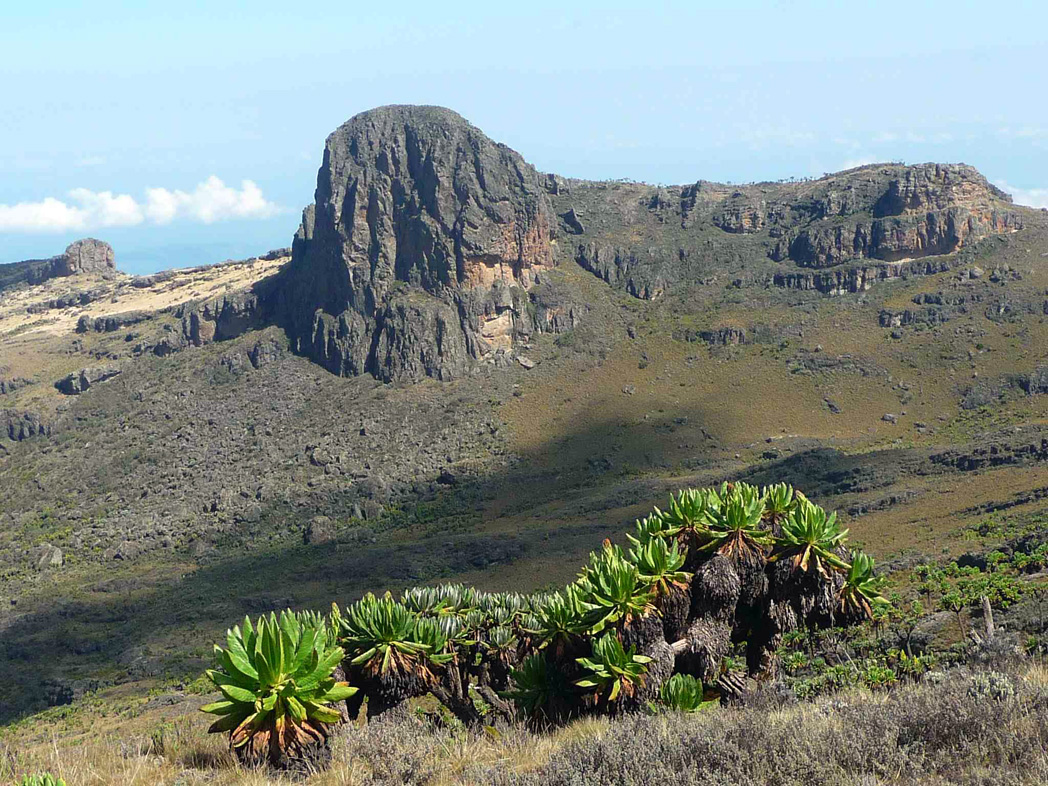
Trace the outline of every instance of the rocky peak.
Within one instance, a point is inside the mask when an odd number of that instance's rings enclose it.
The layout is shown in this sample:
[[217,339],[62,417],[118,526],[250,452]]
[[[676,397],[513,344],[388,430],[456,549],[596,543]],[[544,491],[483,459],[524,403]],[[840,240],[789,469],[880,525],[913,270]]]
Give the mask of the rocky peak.
[[294,244],[292,261],[277,287],[276,310],[295,347],[340,374],[372,373],[383,379],[458,376],[495,350],[511,348],[515,335],[531,333],[526,306],[527,291],[553,263],[551,210],[541,176],[517,152],[494,142],[454,112],[439,107],[389,106],[356,115],[328,137],[318,178],[315,204],[307,208]]
[[52,278],[63,277],[88,273],[97,273],[108,274],[116,271],[115,256],[114,250],[108,243],[92,238],[85,238],[74,242],[68,246],[63,254],[44,261],[35,267],[30,275],[30,283],[39,283]]

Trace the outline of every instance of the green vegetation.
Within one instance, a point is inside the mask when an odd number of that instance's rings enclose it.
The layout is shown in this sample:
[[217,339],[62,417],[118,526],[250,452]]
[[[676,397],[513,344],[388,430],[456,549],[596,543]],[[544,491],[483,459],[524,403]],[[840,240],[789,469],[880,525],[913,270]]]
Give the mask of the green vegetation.
[[590,657],[580,657],[576,661],[585,668],[588,673],[581,679],[577,680],[574,684],[596,692],[597,702],[606,705],[617,700],[621,694],[630,697],[634,695],[645,674],[647,665],[652,659],[646,656],[636,654],[636,648],[632,646],[626,651],[617,636],[610,632],[592,642],[592,653]]
[[66,786],[66,781],[49,773],[27,775],[22,778],[20,786]]
[[716,705],[717,701],[709,701],[705,700],[702,682],[690,675],[677,673],[664,683],[660,690],[660,700],[663,707],[669,710],[687,713],[697,712]]
[[848,533],[847,529],[842,530],[836,520],[836,513],[827,514],[824,509],[809,502],[806,498],[800,497],[790,514],[782,523],[782,533],[780,541],[772,559],[787,558],[791,559],[795,568],[805,572],[814,567],[815,571],[824,576],[828,575],[827,569],[848,569],[848,564],[835,553],[843,543]]
[[254,625],[245,617],[242,629],[237,625],[227,633],[227,648],[215,647],[219,668],[206,672],[223,696],[223,700],[203,706],[201,711],[220,716],[208,730],[213,733],[228,732],[231,748],[246,761],[267,761],[274,766],[281,766],[288,757],[303,757],[311,747],[327,740],[329,725],[340,722],[343,716],[330,705],[354,695],[358,691],[332,676],[346,655],[341,648],[331,645],[328,624],[309,615],[301,617],[288,610],[279,616],[260,617]]
[[[278,765],[327,740],[327,726],[342,719],[329,704],[348,698],[349,717],[355,717],[366,698],[368,718],[402,711],[407,701],[431,695],[466,726],[521,717],[538,724],[557,724],[586,715],[615,715],[660,706],[691,713],[716,701],[719,694],[705,695],[703,681],[733,667],[731,629],[749,631],[755,641],[771,627],[763,647],[769,656],[750,668],[754,675],[772,667],[776,654],[789,675],[810,669],[814,660],[777,642],[813,636],[820,629],[868,620],[889,609],[871,559],[859,551],[843,552],[846,534],[825,511],[788,487],[725,483],[718,488],[688,489],[674,495],[667,514],[659,510],[637,523],[627,551],[606,539],[570,585],[549,594],[485,593],[460,584],[409,588],[398,598],[369,593],[342,611],[335,604],[329,617],[288,612],[230,630],[225,649],[217,648],[221,670],[207,672],[225,698],[202,709],[221,716],[211,730],[229,732],[233,750]],[[851,673],[834,673],[837,684],[894,685],[897,673],[883,660],[865,659]],[[761,592],[792,609],[792,617],[755,620],[752,610],[766,607]],[[752,583],[753,570],[768,571],[763,587],[747,597],[729,588]],[[712,626],[712,622],[732,618],[733,626]],[[789,569],[784,573],[774,563],[781,557]],[[781,523],[779,536],[770,528]]]

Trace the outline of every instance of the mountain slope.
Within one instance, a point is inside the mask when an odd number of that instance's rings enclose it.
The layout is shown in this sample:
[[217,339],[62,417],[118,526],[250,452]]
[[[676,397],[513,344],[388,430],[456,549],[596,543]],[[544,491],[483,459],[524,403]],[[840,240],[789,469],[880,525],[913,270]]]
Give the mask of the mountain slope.
[[489,587],[532,587],[568,578],[585,552],[679,485],[737,477],[788,480],[842,513],[857,538],[882,559],[967,549],[966,531],[996,508],[1011,517],[1037,516],[1048,487],[1048,215],[1016,206],[970,167],[875,165],[811,181],[733,186],[706,183],[666,188],[623,182],[595,183],[542,174],[448,110],[391,106],[355,117],[329,137],[316,195],[289,254],[141,279],[88,271],[34,285],[22,278],[0,293],[0,562],[3,684],[30,686],[1,696],[6,719],[103,682],[195,673],[207,659],[210,634],[244,613],[287,604],[322,606],[366,590],[459,576]]

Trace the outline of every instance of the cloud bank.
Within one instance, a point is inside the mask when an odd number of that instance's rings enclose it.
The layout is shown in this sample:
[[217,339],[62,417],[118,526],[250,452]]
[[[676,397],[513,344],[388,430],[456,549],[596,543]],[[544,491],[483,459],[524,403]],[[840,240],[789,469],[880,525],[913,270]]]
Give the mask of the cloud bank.
[[94,192],[83,188],[72,189],[64,201],[51,197],[35,202],[24,202],[12,205],[0,204],[0,232],[56,232],[90,230],[101,228],[136,226],[144,223],[162,225],[178,220],[188,220],[208,224],[234,219],[264,219],[279,213],[280,208],[265,198],[260,188],[251,180],[242,181],[240,189],[228,186],[219,177],[211,176],[190,192],[160,188],[146,188],[144,201],[140,201],[127,194],[114,194],[109,191]]
[[1013,201],[1017,204],[1037,208],[1048,208],[1048,188],[1023,189],[1014,187],[1002,180],[999,180],[994,184],[1003,190],[1012,195]]

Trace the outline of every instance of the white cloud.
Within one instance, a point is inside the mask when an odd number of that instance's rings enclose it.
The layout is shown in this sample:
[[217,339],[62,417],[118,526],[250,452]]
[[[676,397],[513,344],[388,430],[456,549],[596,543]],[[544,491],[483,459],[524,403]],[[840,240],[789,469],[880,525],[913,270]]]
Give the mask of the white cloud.
[[258,218],[268,218],[280,211],[276,206],[265,199],[261,190],[253,181],[247,180],[242,181],[240,190],[227,186],[217,177],[211,176],[190,193],[178,190],[171,191],[163,188],[151,188],[146,190],[147,200],[145,211],[148,218],[155,223],[166,224],[178,218],[188,218],[207,224],[229,219]]
[[846,160],[841,167],[842,170],[847,170],[875,163],[878,163],[878,159],[870,156],[862,156]]
[[191,192],[148,187],[144,204],[127,194],[114,194],[109,191],[95,192],[82,188],[71,190],[64,201],[50,196],[38,202],[24,202],[12,205],[0,204],[0,232],[55,232],[138,225],[143,223],[166,224],[176,220],[189,220],[208,224],[231,219],[258,219],[270,217],[280,212],[280,208],[266,199],[256,183],[244,179],[240,189],[225,185],[218,177],[211,176]]
[[1014,187],[1002,180],[998,180],[994,183],[1001,189],[1012,195],[1013,201],[1017,204],[1037,208],[1048,208],[1048,188],[1023,189]]

